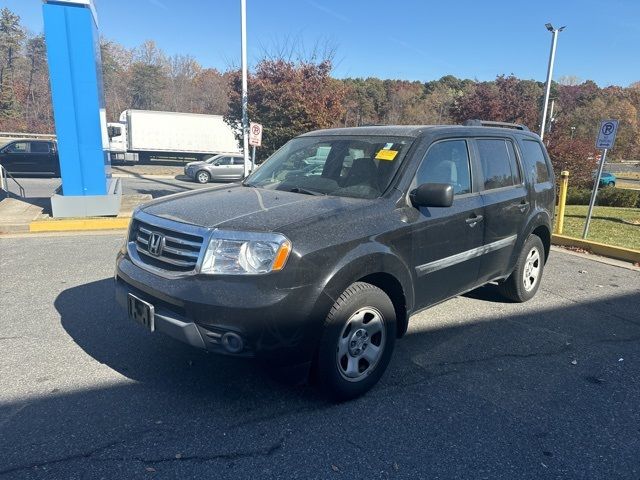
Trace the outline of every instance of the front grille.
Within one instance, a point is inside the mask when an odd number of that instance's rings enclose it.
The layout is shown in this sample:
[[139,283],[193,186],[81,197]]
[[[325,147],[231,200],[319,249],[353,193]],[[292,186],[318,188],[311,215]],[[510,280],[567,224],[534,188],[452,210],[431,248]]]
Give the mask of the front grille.
[[186,233],[180,231],[154,225],[136,219],[133,224],[129,241],[135,243],[135,247],[141,261],[154,267],[168,271],[185,273],[193,271],[196,267],[204,239],[200,236]]

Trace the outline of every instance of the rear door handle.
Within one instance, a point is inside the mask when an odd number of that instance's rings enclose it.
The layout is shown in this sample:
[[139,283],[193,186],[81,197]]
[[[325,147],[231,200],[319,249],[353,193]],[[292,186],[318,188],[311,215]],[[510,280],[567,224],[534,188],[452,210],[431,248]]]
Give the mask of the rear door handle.
[[481,215],[475,215],[475,216],[468,218],[464,221],[471,227],[474,227],[477,223],[483,220],[483,216]]
[[523,201],[518,205],[518,209],[522,212],[524,213],[528,207],[529,206],[529,202]]

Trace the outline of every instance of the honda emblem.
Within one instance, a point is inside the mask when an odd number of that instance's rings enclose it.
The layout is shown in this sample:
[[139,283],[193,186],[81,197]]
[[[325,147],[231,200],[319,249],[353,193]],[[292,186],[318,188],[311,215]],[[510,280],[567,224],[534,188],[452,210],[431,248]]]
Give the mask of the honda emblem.
[[157,257],[161,255],[164,247],[164,242],[165,240],[164,235],[154,232],[150,234],[148,242],[148,252],[152,255]]

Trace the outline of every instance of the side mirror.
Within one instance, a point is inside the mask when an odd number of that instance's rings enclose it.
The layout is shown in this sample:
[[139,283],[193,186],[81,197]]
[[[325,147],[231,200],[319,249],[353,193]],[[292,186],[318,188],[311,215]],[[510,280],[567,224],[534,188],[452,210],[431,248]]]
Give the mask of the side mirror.
[[410,192],[410,200],[415,207],[450,207],[453,203],[454,192],[452,184],[432,183],[425,183]]

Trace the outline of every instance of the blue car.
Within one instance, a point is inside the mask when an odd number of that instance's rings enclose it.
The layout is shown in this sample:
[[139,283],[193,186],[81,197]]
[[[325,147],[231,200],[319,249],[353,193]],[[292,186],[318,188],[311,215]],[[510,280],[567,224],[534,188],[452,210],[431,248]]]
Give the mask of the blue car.
[[602,175],[600,179],[600,186],[603,187],[615,187],[616,183],[616,177],[613,173],[609,172],[602,172]]

